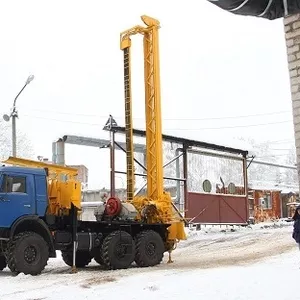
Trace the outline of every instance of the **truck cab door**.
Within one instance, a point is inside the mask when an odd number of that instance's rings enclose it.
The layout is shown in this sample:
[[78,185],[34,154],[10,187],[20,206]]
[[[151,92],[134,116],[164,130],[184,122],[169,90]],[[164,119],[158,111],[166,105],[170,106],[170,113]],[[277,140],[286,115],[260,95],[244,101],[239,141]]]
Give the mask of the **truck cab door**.
[[0,182],[1,183],[0,190],[0,228],[10,228],[14,221],[20,217],[24,215],[35,214],[35,208],[34,185],[33,175],[27,174],[9,173],[11,174],[2,174]]

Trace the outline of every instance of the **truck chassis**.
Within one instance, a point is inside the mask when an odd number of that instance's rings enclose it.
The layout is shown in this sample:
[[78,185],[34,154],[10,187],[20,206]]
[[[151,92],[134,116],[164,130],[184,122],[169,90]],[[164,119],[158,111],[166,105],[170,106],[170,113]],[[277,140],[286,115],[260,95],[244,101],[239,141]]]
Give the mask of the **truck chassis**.
[[[60,250],[64,261],[69,267],[75,266],[79,268],[86,267],[93,259],[107,270],[112,269],[124,269],[129,267],[135,262],[136,266],[141,267],[154,266],[161,263],[165,252],[169,250],[166,242],[168,225],[164,224],[143,224],[139,222],[105,221],[100,222],[88,221],[78,221],[75,231],[71,219],[52,220],[52,224],[34,216],[27,216],[21,220],[16,221],[17,226],[12,226],[11,230],[2,230],[0,240],[1,241],[0,270],[3,270],[7,265],[14,274],[22,273],[26,274],[37,275],[41,273],[47,264],[49,258],[56,257],[56,251]],[[74,262],[74,248],[75,250],[75,265]],[[57,224],[62,225],[57,228]]]

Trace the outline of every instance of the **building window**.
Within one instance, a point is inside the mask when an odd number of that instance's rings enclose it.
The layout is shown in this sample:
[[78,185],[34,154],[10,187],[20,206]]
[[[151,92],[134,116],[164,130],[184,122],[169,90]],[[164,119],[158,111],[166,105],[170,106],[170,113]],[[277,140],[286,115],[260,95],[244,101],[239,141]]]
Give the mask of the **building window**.
[[4,178],[2,187],[2,191],[5,193],[26,193],[26,177],[18,176],[11,176],[5,175]]
[[272,209],[272,199],[270,194],[266,194],[268,195],[264,195],[263,197],[259,198],[260,201],[260,205],[263,209],[267,210],[268,209]]

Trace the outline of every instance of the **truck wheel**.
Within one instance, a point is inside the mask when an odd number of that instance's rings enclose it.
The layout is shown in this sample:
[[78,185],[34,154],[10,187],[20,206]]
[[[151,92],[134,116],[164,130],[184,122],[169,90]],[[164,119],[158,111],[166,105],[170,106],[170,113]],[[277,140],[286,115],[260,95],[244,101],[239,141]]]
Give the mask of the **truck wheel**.
[[6,268],[7,265],[5,256],[4,255],[0,255],[0,271],[1,271]]
[[[86,266],[91,262],[92,258],[92,257],[89,252],[85,251],[77,251],[76,254],[76,262],[75,260],[76,267],[82,268]],[[67,251],[62,251],[62,257],[64,261],[68,266],[72,267],[73,265],[73,252],[69,250]]]
[[104,240],[102,246],[102,257],[103,263],[107,269],[126,269],[131,265],[134,260],[135,252],[135,246],[134,241],[130,234],[124,231],[114,231],[107,236]]
[[103,259],[102,256],[102,245],[103,243],[101,242],[100,246],[94,249],[93,253],[94,255],[94,260],[100,265],[104,265]]
[[136,240],[136,253],[135,260],[136,264],[140,267],[144,267],[153,266],[161,263],[163,258],[164,248],[164,244],[162,239],[160,235],[156,232],[152,230],[146,230],[137,235]]
[[101,251],[99,248],[99,252],[95,254],[94,259],[99,265],[103,265],[104,263],[101,253]]
[[21,273],[33,275],[37,275],[40,274],[47,264],[49,256],[49,249],[48,245],[44,239],[38,234],[34,232],[22,232],[13,237],[13,239],[8,243],[7,256],[7,263],[10,270],[15,274]]

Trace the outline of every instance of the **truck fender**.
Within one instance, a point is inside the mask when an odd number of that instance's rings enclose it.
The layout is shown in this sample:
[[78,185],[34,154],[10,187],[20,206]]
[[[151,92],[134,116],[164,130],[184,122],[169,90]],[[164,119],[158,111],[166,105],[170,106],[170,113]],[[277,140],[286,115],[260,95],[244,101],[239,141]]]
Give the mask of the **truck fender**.
[[49,246],[49,257],[56,257],[56,253],[51,233],[48,227],[45,222],[36,215],[27,215],[19,218],[12,224],[10,231],[10,239],[12,239],[14,235],[15,235],[21,232],[27,231],[31,231],[35,232],[43,237],[48,244]]

